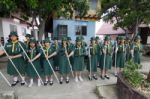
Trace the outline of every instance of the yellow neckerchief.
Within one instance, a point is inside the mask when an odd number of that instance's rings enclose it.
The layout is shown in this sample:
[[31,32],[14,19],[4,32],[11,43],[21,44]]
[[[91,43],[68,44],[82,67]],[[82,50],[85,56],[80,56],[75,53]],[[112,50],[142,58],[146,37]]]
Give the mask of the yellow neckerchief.
[[32,60],[33,56],[34,52],[33,54],[35,48],[36,47],[32,48],[31,49],[31,54],[30,55],[32,56],[30,56]]
[[50,45],[49,47],[45,47],[46,49],[46,54],[48,57],[48,51],[49,53]]
[[96,50],[96,44],[92,44],[93,50],[93,54],[95,54]]
[[137,42],[136,41],[136,45],[140,51],[141,45],[141,44]]
[[81,50],[81,45],[77,45],[77,47],[79,51],[79,56],[81,53],[80,48]]
[[57,51],[58,45],[58,43],[55,43],[55,47]]
[[16,51],[15,50],[15,44],[19,41],[17,40],[13,42],[12,40],[12,52]]
[[125,51],[124,44],[121,44],[121,45],[123,48],[123,53]]

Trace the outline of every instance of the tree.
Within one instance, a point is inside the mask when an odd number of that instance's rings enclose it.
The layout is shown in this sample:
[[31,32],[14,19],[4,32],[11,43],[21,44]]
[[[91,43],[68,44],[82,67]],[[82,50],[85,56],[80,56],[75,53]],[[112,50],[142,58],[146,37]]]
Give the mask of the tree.
[[58,17],[62,16],[68,19],[74,18],[73,17],[74,13],[77,12],[81,18],[86,15],[89,8],[89,6],[87,2],[87,0],[1,0],[0,3],[0,16],[3,17],[9,16],[12,13],[19,13],[21,17],[27,20],[31,16],[34,21],[38,16],[40,23],[38,26],[40,35],[39,36],[39,40],[41,40],[43,35],[45,32],[45,24],[47,20],[48,22],[50,18],[60,18]]
[[150,16],[149,18],[150,12],[150,0],[102,0],[102,8],[99,14],[99,16],[100,16],[104,15],[103,16],[104,21],[108,22],[108,21],[112,22],[116,21],[114,28],[117,29],[119,27],[126,31],[128,30],[129,32],[134,33],[133,39],[138,33],[138,26],[142,23],[148,24],[149,21],[150,23]]
[[14,11],[16,9],[16,5],[14,1],[10,0],[0,0],[0,17],[8,17],[12,11]]

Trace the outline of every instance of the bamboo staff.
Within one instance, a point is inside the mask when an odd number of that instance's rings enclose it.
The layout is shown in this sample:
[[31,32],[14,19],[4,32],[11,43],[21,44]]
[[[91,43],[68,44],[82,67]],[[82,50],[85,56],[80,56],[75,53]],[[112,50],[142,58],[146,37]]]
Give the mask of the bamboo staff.
[[5,77],[1,71],[0,70],[0,74],[8,85],[11,87],[11,85],[7,78]]
[[[49,65],[52,70],[53,73],[55,77],[59,84],[59,80],[51,64],[49,60],[46,58],[47,61]],[[43,52],[45,57],[46,57],[46,55],[42,46],[39,41],[39,46],[40,46]]]
[[[41,77],[35,67],[33,63],[33,62],[30,61],[30,63],[35,71],[40,80],[41,80],[41,81],[43,85],[43,81]],[[26,56],[29,61],[30,59],[26,52],[20,43],[19,44],[19,45],[23,51]]]
[[[4,52],[8,58],[9,60],[12,64],[15,69],[21,78],[23,80],[24,80],[23,77],[19,71],[16,67],[14,63],[7,52],[6,51],[4,47],[3,47],[1,43],[1,46]],[[28,84],[26,82],[25,80],[25,84]],[[18,41],[18,43],[19,43],[19,42]]]

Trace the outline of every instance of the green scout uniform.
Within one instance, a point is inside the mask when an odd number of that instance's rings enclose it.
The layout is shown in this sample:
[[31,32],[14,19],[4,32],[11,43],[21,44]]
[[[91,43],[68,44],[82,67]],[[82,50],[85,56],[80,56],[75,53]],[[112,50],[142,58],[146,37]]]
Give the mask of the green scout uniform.
[[[59,58],[59,55],[57,54],[53,57],[54,59],[54,68],[58,67],[59,65],[59,60],[58,62]],[[53,44],[53,47],[55,51],[58,51],[60,46],[59,44]]]
[[[76,44],[74,51],[74,59],[73,70],[76,71],[83,71],[85,67],[84,60],[85,48],[82,46],[77,46]],[[76,40],[77,41],[81,41],[78,37]]]
[[[64,48],[63,45],[61,45],[58,50],[59,62],[59,66],[60,72],[59,70],[60,74],[66,74],[70,73],[70,68],[69,64],[65,51],[66,51],[66,49],[68,53],[68,50],[67,50],[68,48]],[[67,40],[65,37],[63,40]]]
[[[100,68],[103,69],[104,66],[104,58],[105,58],[105,69],[111,69],[111,66],[112,66],[112,52],[113,52],[113,47],[112,47],[112,44],[104,45],[102,46],[102,50],[106,50],[106,55],[104,55],[104,53],[102,53],[102,64]],[[106,35],[105,40],[109,40],[109,38]],[[105,57],[104,57],[105,56]]]
[[101,41],[97,46],[98,46],[98,55],[97,53],[99,67],[102,65],[102,47],[103,45]]
[[[7,53],[11,56],[22,54],[23,56],[23,52],[20,46],[19,47],[19,42],[24,48],[25,50],[25,45],[21,42],[18,41],[13,43],[12,41],[10,42],[9,42],[5,45],[5,49]],[[25,67],[24,63],[25,64],[24,58],[22,57],[18,57],[20,58],[16,58],[12,59],[12,60],[16,67],[19,71],[21,74],[25,74],[26,65]],[[16,70],[10,61],[8,61],[7,68],[7,73],[11,75],[18,75],[17,71]]]
[[[45,76],[50,75],[54,74],[53,73],[51,68],[47,60],[46,59],[44,54],[45,52],[45,54],[49,56],[50,55],[55,52],[55,48],[54,50],[53,46],[51,46],[48,48],[44,47],[43,50],[44,48],[44,53],[43,52],[42,57],[44,70],[44,74]],[[50,59],[49,57],[49,61],[53,69],[54,65],[54,61],[52,56]]]
[[[135,63],[140,64],[141,62],[141,55],[142,49],[142,45],[140,44],[135,43],[133,46],[133,51],[134,49],[133,53],[134,51],[134,59],[133,59]],[[139,37],[138,35],[135,39],[137,40],[141,38]]]
[[[97,72],[97,67],[98,57],[97,57],[99,49],[97,44],[93,45],[95,46],[91,45],[89,51],[90,49],[91,61],[91,71],[93,72]],[[88,71],[90,71],[90,64],[88,64],[88,68],[87,66]],[[95,40],[95,38],[91,38],[91,40]]]
[[[40,53],[41,54],[42,54],[42,50],[40,48],[34,47],[36,48],[28,48],[27,53],[29,58],[32,59]],[[38,76],[30,62],[28,62],[27,67],[27,75],[32,78],[38,77]],[[40,58],[37,59],[32,62],[34,66],[39,74],[40,75],[42,75],[42,70],[40,64]],[[35,43],[37,42],[31,41],[29,42],[33,42]]]
[[128,41],[128,43],[126,43],[126,62],[131,60],[131,56],[132,58],[131,53],[131,45]]
[[[69,54],[73,51],[75,47],[73,43],[69,42],[68,45],[68,54]],[[73,65],[74,60],[72,55],[69,59],[70,59],[71,65]],[[67,37],[67,40],[70,41],[72,39],[69,37]]]
[[117,67],[123,68],[125,63],[125,49],[126,51],[125,46],[124,44],[119,44],[118,47],[117,55],[117,59],[116,63]]
[[101,50],[101,42],[97,41],[99,40],[99,37],[94,38],[96,39],[96,43],[98,47],[98,48],[97,61],[98,61],[97,65],[101,64],[100,63],[102,53]]

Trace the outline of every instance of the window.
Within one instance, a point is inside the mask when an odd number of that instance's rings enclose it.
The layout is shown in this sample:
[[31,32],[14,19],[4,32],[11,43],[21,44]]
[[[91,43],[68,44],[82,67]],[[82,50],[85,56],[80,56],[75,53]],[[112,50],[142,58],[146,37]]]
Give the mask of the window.
[[25,37],[26,33],[26,28],[22,27],[21,30],[22,31],[22,35],[24,35]]
[[97,6],[97,0],[89,0],[89,3],[90,9],[95,10],[96,10]]
[[62,37],[66,37],[67,35],[68,29],[67,25],[58,25],[58,38],[61,39]]
[[17,26],[12,24],[10,24],[10,32],[15,31],[13,32],[17,32]]
[[87,34],[87,26],[76,26],[76,35],[82,35],[86,36]]

